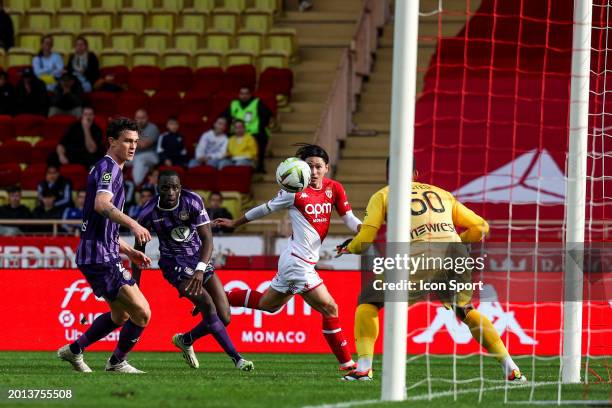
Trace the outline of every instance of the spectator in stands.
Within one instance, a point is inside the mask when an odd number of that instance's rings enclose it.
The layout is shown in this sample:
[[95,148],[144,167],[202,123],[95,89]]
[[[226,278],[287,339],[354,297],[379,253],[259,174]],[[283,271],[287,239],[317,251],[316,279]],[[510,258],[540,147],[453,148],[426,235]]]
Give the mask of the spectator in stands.
[[[94,121],[95,115],[92,107],[84,107],[81,118],[69,126],[67,130],[56,149],[57,156],[57,160],[61,164],[80,164],[88,169],[104,156],[105,150],[103,140],[103,134],[102,130]],[[54,158],[51,162],[57,162]]]
[[140,136],[136,153],[132,162],[132,174],[134,182],[138,186],[143,182],[147,174],[151,168],[159,163],[159,159],[156,151],[159,132],[157,126],[149,121],[148,112],[144,109],[138,109],[135,114],[135,119],[140,131]]
[[188,161],[187,152],[184,144],[183,137],[179,132],[179,121],[174,117],[170,117],[167,121],[167,131],[160,135],[158,141],[156,150],[160,163],[166,166],[186,166]]
[[0,115],[10,115],[14,114],[15,110],[15,90],[13,86],[9,83],[7,73],[3,71],[0,71]]
[[146,179],[141,188],[141,189],[150,188],[157,192],[157,189],[160,170],[159,172],[159,166],[154,166],[149,172],[147,175]]
[[226,157],[219,164],[219,169],[229,166],[254,166],[257,158],[258,148],[255,138],[250,134],[245,132],[245,125],[243,121],[239,120],[234,120],[234,135],[229,138],[228,143],[228,148]]
[[38,54],[33,57],[32,64],[35,75],[45,83],[48,91],[53,91],[57,81],[63,73],[64,67],[63,57],[58,53],[53,51],[53,37],[50,35],[44,35],[41,40],[41,48]]
[[[20,186],[17,185],[7,188],[8,199],[8,203],[0,208],[0,219],[30,219],[32,216],[30,209],[21,203],[22,195],[22,191]],[[16,229],[15,233],[29,229],[24,227],[20,229],[16,227],[12,227],[9,229]]]
[[45,83],[36,77],[32,69],[29,67],[23,70],[22,75],[15,92],[16,106],[15,113],[21,113],[36,114],[46,116],[49,109],[49,99]]
[[300,12],[304,12],[309,10],[312,9],[313,5],[311,1],[307,0],[298,0],[299,2],[298,8]]
[[[42,192],[41,203],[33,210],[32,218],[37,219],[62,219],[63,209],[55,205],[56,199],[56,192],[52,189],[45,188]],[[30,227],[33,232],[53,232],[53,225],[38,225]]]
[[[212,191],[208,199],[206,210],[208,214],[211,221],[218,218],[222,218],[233,219],[232,215],[226,208],[222,207],[223,201],[223,197],[221,193],[216,191]],[[211,229],[214,234],[225,233],[231,233],[235,230],[233,228],[218,226],[212,226]]]
[[54,94],[51,98],[51,106],[49,109],[49,116],[60,115],[72,115],[78,117],[82,116],[83,94],[83,90],[81,85],[75,76],[67,73],[61,76],[55,88]]
[[4,9],[4,1],[0,0],[0,46],[7,52],[14,44],[14,29],[13,25],[12,20],[8,14]]
[[142,209],[147,202],[155,196],[155,189],[148,187],[141,189],[140,193],[137,199],[137,203],[129,208],[128,214],[131,218],[136,219],[139,215]]
[[55,199],[54,205],[63,210],[73,205],[72,198],[72,187],[71,182],[60,174],[58,166],[51,164],[47,166],[45,177],[38,185],[37,190],[39,203],[42,203],[43,192],[48,190],[53,191]]
[[259,98],[253,97],[252,90],[248,87],[242,87],[239,92],[238,99],[232,101],[229,107],[223,114],[232,124],[235,119],[243,121],[246,127],[246,132],[252,135],[256,140],[258,145],[257,172],[265,173],[264,164],[265,151],[268,143],[269,135],[268,125],[273,116],[272,112]]
[[[79,190],[76,194],[76,201],[74,206],[65,208],[62,217],[63,220],[82,220],[83,216],[83,211],[85,200],[86,194],[86,190]],[[63,224],[62,229],[67,232],[73,234],[80,230],[81,226],[74,224]]]
[[93,87],[93,86],[100,77],[99,61],[96,55],[88,50],[88,42],[86,38],[82,36],[78,36],[75,41],[75,51],[70,55],[67,67],[67,72],[75,76],[80,82],[85,93],[86,92],[91,92]]
[[208,165],[217,168],[220,162],[225,156],[227,152],[228,138],[226,133],[227,129],[227,119],[224,117],[219,117],[214,123],[213,128],[202,134],[196,147],[195,158],[190,161],[189,166],[194,167],[201,165]]

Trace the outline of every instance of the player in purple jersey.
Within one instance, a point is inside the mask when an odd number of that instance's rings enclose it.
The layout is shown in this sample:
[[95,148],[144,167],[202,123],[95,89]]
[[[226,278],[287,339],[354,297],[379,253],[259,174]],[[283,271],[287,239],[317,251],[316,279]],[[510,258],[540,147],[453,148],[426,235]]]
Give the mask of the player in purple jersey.
[[139,339],[150,318],[150,306],[129,271],[124,268],[121,262],[120,253],[124,254],[135,264],[146,266],[152,261],[142,252],[131,247],[119,237],[119,224],[130,229],[134,235],[137,243],[144,244],[151,239],[150,233],[137,222],[122,212],[125,199],[122,174],[122,168],[126,162],[133,159],[139,138],[137,125],[129,119],[119,118],[108,124],[107,133],[109,148],[106,156],[95,164],[88,175],[81,237],[76,256],[76,263],[97,296],[105,299],[110,307],[111,311],[98,316],[87,331],[74,342],[59,349],[57,354],[59,358],[70,363],[76,371],[85,372],[92,371],[83,358],[83,352],[87,346],[105,337],[117,328],[122,326],[117,347],[106,364],[106,371],[130,373],[143,373],[126,362],[126,357]]
[[[213,248],[213,241],[209,218],[200,195],[182,188],[178,174],[173,171],[167,170],[160,173],[158,190],[159,194],[146,203],[137,220],[142,226],[158,235],[160,250],[159,265],[165,279],[177,289],[180,297],[186,297],[201,311],[202,321],[188,332],[174,335],[172,339],[173,344],[181,351],[188,365],[193,368],[198,368],[199,364],[193,348],[193,343],[198,339],[208,334],[212,335],[218,343],[231,358],[237,368],[244,371],[250,371],[254,368],[253,363],[242,358],[235,348],[225,328],[230,320],[230,307],[220,279],[214,274],[214,267],[210,264]],[[138,265],[133,265],[135,279],[139,282],[141,272]],[[139,251],[145,252],[145,242],[135,247]]]

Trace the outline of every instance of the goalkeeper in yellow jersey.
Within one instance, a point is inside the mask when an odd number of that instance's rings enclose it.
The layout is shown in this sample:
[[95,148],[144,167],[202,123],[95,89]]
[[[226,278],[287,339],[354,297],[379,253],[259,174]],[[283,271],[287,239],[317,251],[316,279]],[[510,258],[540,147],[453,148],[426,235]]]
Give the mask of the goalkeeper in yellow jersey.
[[[424,246],[441,248],[447,243],[452,247],[454,243],[466,243],[479,242],[488,232],[489,227],[485,220],[457,201],[449,192],[434,186],[413,181],[412,190],[411,205],[405,205],[412,209],[411,228],[411,253],[414,257],[413,248]],[[440,299],[448,309],[453,309],[457,317],[469,327],[474,339],[499,361],[508,381],[523,383],[526,379],[510,356],[503,342],[489,319],[474,308],[471,303],[472,290],[465,290],[450,297]],[[375,343],[379,333],[379,325],[378,312],[384,305],[381,292],[374,294],[373,285],[363,285],[355,315],[355,338],[358,357],[357,368],[342,378],[349,381],[372,379],[372,365]],[[374,241],[387,216],[389,187],[385,186],[370,197],[363,223],[359,232],[354,238],[337,247],[338,255],[349,253],[360,254],[364,248]],[[449,279],[449,272],[437,270],[420,270],[410,279],[440,281],[440,277]],[[456,274],[451,270],[453,279],[459,278],[464,281],[471,281],[471,270],[466,273]],[[410,295],[410,304],[420,299],[418,292],[414,298],[411,290]],[[456,233],[455,225],[465,230],[460,234]],[[454,244],[455,252],[463,245]]]

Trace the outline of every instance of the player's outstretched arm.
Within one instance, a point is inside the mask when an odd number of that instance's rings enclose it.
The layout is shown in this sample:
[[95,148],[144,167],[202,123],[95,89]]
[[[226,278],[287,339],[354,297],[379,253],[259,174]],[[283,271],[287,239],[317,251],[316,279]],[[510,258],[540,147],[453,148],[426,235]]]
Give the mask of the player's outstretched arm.
[[99,192],[96,196],[94,207],[95,211],[101,215],[131,230],[135,237],[137,243],[145,243],[151,240],[151,236],[148,230],[144,228],[135,220],[123,213],[115,207],[111,200],[112,198],[112,194],[104,192]]
[[461,241],[469,243],[472,242],[479,242],[489,233],[489,225],[484,219],[468,208],[456,200],[455,201],[453,207],[453,223],[466,229],[460,235]]

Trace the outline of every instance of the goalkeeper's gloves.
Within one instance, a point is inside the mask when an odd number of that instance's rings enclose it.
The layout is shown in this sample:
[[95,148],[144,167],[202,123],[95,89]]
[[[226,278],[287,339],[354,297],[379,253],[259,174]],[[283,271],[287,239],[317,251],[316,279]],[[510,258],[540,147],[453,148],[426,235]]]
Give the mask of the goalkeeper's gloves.
[[335,258],[337,258],[344,254],[350,254],[350,253],[347,248],[350,243],[352,240],[352,238],[345,240],[343,243],[337,246],[336,247],[336,254]]

